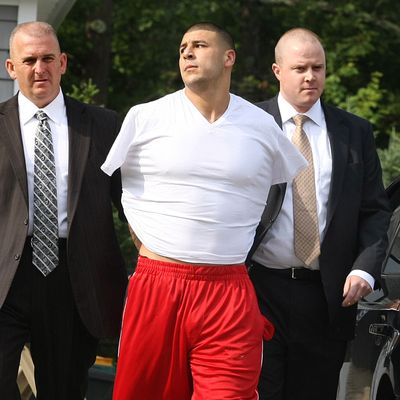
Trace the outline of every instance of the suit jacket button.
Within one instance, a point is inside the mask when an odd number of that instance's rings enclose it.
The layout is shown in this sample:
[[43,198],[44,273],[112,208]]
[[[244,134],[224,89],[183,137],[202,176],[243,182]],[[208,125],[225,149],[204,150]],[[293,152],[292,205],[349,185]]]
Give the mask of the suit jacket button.
[[20,259],[20,254],[15,254],[14,258],[16,262],[17,261]]
[[28,225],[28,219],[25,219],[24,221],[24,225]]

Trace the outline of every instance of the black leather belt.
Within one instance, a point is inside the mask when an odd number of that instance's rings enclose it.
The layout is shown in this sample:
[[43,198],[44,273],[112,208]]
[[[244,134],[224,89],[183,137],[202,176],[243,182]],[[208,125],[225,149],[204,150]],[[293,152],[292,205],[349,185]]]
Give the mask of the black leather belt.
[[321,281],[320,270],[312,270],[308,268],[302,267],[294,267],[282,269],[268,268],[259,263],[252,261],[252,267],[256,267],[259,273],[280,275],[289,278],[287,279],[301,280]]

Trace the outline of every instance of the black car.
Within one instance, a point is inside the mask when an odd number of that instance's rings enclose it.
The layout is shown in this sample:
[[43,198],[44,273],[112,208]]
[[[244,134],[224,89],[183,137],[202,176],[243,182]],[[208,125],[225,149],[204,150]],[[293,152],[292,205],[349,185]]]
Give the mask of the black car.
[[400,176],[387,189],[393,211],[390,227],[388,232],[389,242],[386,258],[382,267],[382,288],[373,292],[360,301],[358,307],[356,332],[354,340],[350,343],[346,360],[342,369],[337,400],[400,400]]

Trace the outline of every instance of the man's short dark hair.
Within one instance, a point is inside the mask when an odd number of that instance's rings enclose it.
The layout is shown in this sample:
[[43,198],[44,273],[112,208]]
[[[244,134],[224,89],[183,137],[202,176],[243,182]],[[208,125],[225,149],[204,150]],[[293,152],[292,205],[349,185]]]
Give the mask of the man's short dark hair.
[[232,35],[227,31],[216,24],[212,22],[209,22],[205,21],[203,22],[199,22],[192,25],[188,27],[185,33],[196,30],[206,30],[214,32],[216,32],[227,45],[228,48],[231,49],[235,50],[235,44]]

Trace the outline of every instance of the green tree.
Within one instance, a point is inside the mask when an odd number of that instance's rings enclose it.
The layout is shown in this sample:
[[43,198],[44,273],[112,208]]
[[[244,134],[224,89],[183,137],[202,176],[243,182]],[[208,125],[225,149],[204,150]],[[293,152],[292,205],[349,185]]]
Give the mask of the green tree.
[[[399,93],[397,74],[400,66],[400,60],[397,56],[400,48],[400,27],[396,17],[400,15],[400,3],[389,0],[339,0],[335,1],[301,0],[233,0],[217,1],[205,0],[201,2],[161,0],[88,0],[77,2],[62,25],[59,32],[62,44],[69,54],[70,62],[66,85],[79,85],[81,80],[92,79],[101,92],[106,91],[110,94],[105,104],[124,113],[130,105],[153,99],[182,86],[177,66],[178,46],[184,29],[192,23],[202,20],[211,20],[222,25],[231,31],[237,42],[238,59],[233,78],[233,89],[251,100],[258,100],[274,94],[277,88],[271,69],[274,46],[279,36],[286,30],[296,26],[303,26],[311,29],[319,34],[327,50],[328,74],[335,82],[335,92],[331,93],[328,85],[326,97],[337,104],[342,104],[348,96],[355,95],[357,91],[369,85],[376,73],[380,74],[380,86],[389,94],[382,99],[388,110],[382,122],[397,122],[398,118],[393,113],[398,110],[393,103],[396,98],[389,95]],[[100,84],[93,75],[100,70],[108,74],[107,84]]]
[[383,167],[384,165],[383,172],[384,182],[386,186],[390,184],[396,177],[400,176],[400,133],[393,130],[390,135],[390,139],[388,148],[382,149],[378,149],[379,154]]

